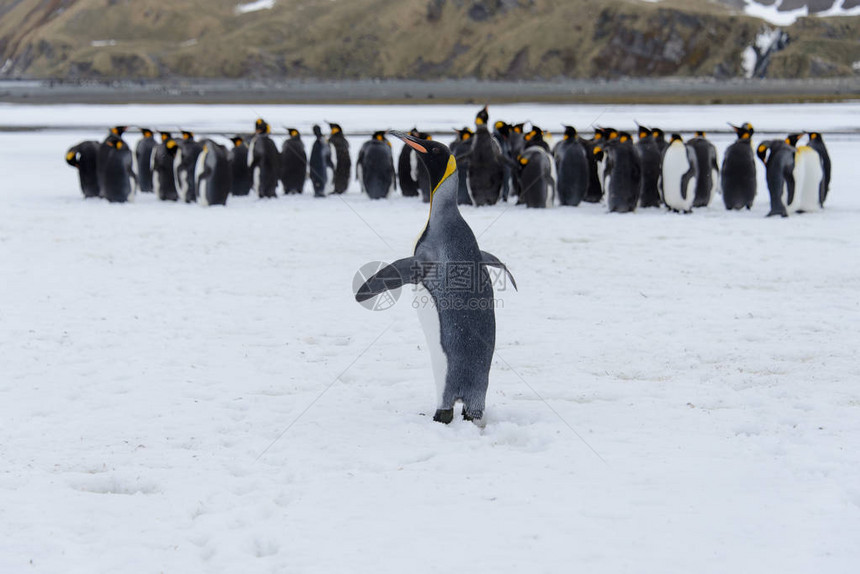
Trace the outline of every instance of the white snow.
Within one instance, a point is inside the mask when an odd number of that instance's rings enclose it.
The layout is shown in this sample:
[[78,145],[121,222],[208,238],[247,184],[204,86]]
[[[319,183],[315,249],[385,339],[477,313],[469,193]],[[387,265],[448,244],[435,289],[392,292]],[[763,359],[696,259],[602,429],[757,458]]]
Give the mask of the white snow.
[[251,2],[237,5],[233,11],[237,14],[244,14],[273,8],[275,4],[275,0],[258,0]]
[[[785,11],[779,11],[779,7],[784,0],[777,0],[773,5],[763,5],[758,3],[754,0],[747,0],[743,11],[748,15],[762,19],[779,26],[791,26],[798,18],[809,16],[809,11],[807,5],[795,10]],[[837,0],[831,8],[812,15],[818,17],[829,17],[852,16],[860,15],[860,7],[848,8],[844,8],[844,0]]]
[[117,45],[117,41],[113,39],[109,39],[105,40],[94,40],[90,42],[92,47],[109,47]]
[[742,51],[741,58],[741,66],[744,71],[744,78],[752,78],[754,74],[756,65],[758,58],[755,48],[748,46]]
[[[54,125],[38,132],[0,130],[3,170],[0,215],[0,572],[430,572],[470,566],[488,572],[744,572],[755,566],[777,573],[853,572],[860,559],[860,364],[855,353],[860,344],[860,196],[855,192],[860,173],[860,105],[660,107],[544,106],[489,106],[492,119],[529,120],[553,130],[568,122],[587,133],[590,122],[632,129],[634,120],[670,131],[726,130],[725,122],[753,122],[759,139],[802,129],[823,131],[835,167],[828,205],[821,212],[767,220],[768,200],[761,172],[757,200],[750,212],[725,212],[719,202],[685,217],[653,209],[627,215],[607,215],[602,206],[532,210],[508,205],[462,209],[483,248],[507,262],[521,289],[499,291],[497,343],[484,430],[457,419],[449,426],[432,423],[435,393],[428,351],[407,290],[387,312],[371,312],[353,301],[352,276],[365,262],[407,256],[428,215],[421,201],[398,196],[373,203],[352,187],[343,198],[283,197],[268,201],[232,197],[225,208],[162,203],[143,193],[132,206],[81,199],[76,172],[62,161],[67,147],[83,139],[104,137],[104,127],[123,123],[218,132],[249,131],[259,114],[273,125],[295,125],[305,134],[324,119],[341,122],[347,134],[390,127],[431,131],[472,124],[476,106],[115,106],[0,106],[0,125]],[[726,132],[709,134],[721,154],[732,138]]]

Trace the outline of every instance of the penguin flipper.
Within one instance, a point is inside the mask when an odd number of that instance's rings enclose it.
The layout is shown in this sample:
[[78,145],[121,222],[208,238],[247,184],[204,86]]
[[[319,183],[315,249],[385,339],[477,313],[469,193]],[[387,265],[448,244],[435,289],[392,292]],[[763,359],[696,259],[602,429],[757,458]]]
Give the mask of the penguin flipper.
[[416,257],[408,257],[394,262],[382,268],[365,282],[358,290],[355,295],[356,301],[360,303],[370,299],[375,296],[387,291],[399,288],[405,284],[418,284],[423,277],[425,267]]
[[510,280],[515,290],[518,290],[515,280],[513,276],[505,264],[499,260],[496,256],[484,251],[481,251],[482,258],[481,263],[483,265],[497,267],[503,269]]

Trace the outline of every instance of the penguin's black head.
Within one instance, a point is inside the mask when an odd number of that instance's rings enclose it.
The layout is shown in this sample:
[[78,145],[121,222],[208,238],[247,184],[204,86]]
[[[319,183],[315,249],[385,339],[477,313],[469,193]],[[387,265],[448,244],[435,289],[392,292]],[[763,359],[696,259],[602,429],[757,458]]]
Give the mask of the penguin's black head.
[[255,133],[260,134],[267,134],[271,132],[271,126],[261,118],[258,118],[255,123]]
[[695,133],[695,137],[701,138],[705,138],[706,137],[706,133],[703,131],[696,131]]
[[522,134],[524,130],[524,123],[520,123],[512,126],[512,131],[515,133]]
[[322,131],[319,125],[314,125],[312,129],[315,136],[317,137],[321,137],[322,135]]
[[128,126],[117,126],[110,128],[109,133],[114,136],[121,137],[123,134],[128,128]]
[[231,138],[230,137],[230,141],[234,144],[235,147],[241,146],[243,143],[243,138],[239,136],[235,136]]
[[757,147],[756,154],[760,160],[764,163],[766,163],[767,154],[770,148],[767,144],[763,143]]
[[418,133],[415,137],[419,138],[417,139],[431,140],[433,139],[431,135],[429,133],[423,132],[418,132]]
[[172,134],[169,132],[160,131],[161,142],[167,142],[167,141],[172,139]]
[[65,156],[65,160],[67,164],[73,167],[77,167],[79,162],[78,161],[78,153],[70,150]]
[[298,130],[294,128],[288,128],[287,131],[290,137],[295,138],[300,137],[300,134]]
[[112,134],[105,140],[105,144],[113,148],[118,149],[122,149],[125,145],[123,141],[119,135]]
[[336,123],[332,123],[328,122],[330,126],[331,131],[331,135],[336,135],[334,134],[342,133],[342,129],[340,125]]
[[786,143],[791,146],[796,146],[799,139],[803,134],[801,133],[791,133],[793,134],[788,134],[785,140]]
[[631,134],[627,132],[619,132],[617,135],[617,142],[623,144],[632,143],[633,139]]
[[432,196],[440,184],[456,170],[456,162],[448,147],[441,143],[432,140],[420,139],[402,132],[392,130],[388,133],[400,139],[418,153],[416,155],[425,167],[429,176]]
[[680,133],[673,133],[670,138],[670,142],[673,142],[678,141],[683,142],[683,139]]
[[147,128],[140,128],[140,130],[144,138],[150,138],[153,136],[153,132],[151,129]]
[[187,131],[183,131],[181,132],[182,136],[182,139],[188,141],[194,141],[194,136],[193,132]]
[[386,137],[385,139],[386,132],[384,131],[375,131],[372,136],[373,140],[378,141],[383,141],[387,142]]
[[507,138],[509,135],[511,127],[510,125],[503,121],[496,121],[494,124],[494,128],[499,134],[505,138]]
[[646,139],[651,136],[652,131],[643,126],[638,126],[638,136],[639,140],[643,140]]
[[656,141],[657,140],[663,141],[665,138],[665,133],[662,129],[658,128],[652,128],[651,131],[652,135]]
[[564,130],[563,139],[567,140],[568,139],[575,139],[578,133],[575,127],[566,125],[564,125]]
[[455,130],[458,134],[459,141],[465,141],[471,138],[475,134],[469,127],[465,127],[459,130]]
[[166,148],[169,155],[174,156],[176,155],[178,148],[178,144],[172,138],[168,138],[164,144]]
[[753,134],[754,130],[751,124],[747,122],[740,126],[736,126],[729,124],[734,130],[737,134],[739,140],[749,140]]
[[820,132],[808,132],[808,138],[810,141],[814,140],[818,140],[823,142],[823,140]]
[[488,108],[486,105],[477,113],[476,117],[475,122],[477,126],[487,126],[489,117],[488,112]]

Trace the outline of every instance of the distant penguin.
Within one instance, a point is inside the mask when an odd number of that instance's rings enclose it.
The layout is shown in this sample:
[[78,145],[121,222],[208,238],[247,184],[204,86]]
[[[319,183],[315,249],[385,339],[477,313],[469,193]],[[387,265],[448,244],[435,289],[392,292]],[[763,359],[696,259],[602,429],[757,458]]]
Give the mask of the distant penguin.
[[705,132],[697,131],[695,137],[688,141],[687,145],[693,149],[696,155],[697,167],[695,197],[693,207],[707,207],[712,200],[718,181],[719,173],[716,150],[713,144],[707,140]]
[[308,166],[308,162],[305,147],[298,130],[294,128],[289,128],[288,133],[289,137],[283,143],[280,159],[281,181],[285,194],[302,193],[305,183]]
[[79,179],[82,192],[85,198],[95,197],[99,197],[100,193],[97,164],[100,146],[99,142],[90,140],[81,142],[68,150],[65,156],[66,162],[71,166],[76,168],[79,173]]
[[[503,121],[495,121],[492,134],[494,138],[499,145],[503,156],[507,158],[511,158],[510,138],[510,134],[512,126]],[[507,201],[511,191],[513,175],[512,166],[506,161],[503,166],[503,175],[501,192],[503,201]]]
[[225,205],[232,187],[232,173],[227,148],[210,139],[202,141],[202,151],[198,158],[195,170],[196,188],[198,192],[198,203],[205,206],[214,205]]
[[757,182],[756,177],[755,155],[750,141],[754,131],[750,123],[739,126],[730,125],[737,134],[737,140],[726,148],[720,172],[720,183],[724,202],[727,210],[751,209],[756,193]]
[[795,148],[795,164],[793,173],[795,184],[795,193],[797,197],[796,205],[787,205],[789,212],[807,213],[817,211],[821,208],[821,196],[824,185],[824,178],[823,161],[818,152],[809,146],[798,146],[797,141],[802,134],[790,134],[784,141]]
[[680,134],[674,133],[671,137],[669,144],[663,155],[661,169],[663,199],[666,205],[670,210],[683,213],[690,213],[694,204],[696,184],[697,162],[695,151],[684,143]]
[[248,196],[253,185],[253,176],[248,166],[248,149],[242,137],[237,135],[230,139],[234,146],[228,150],[228,159],[230,163],[231,175],[231,194],[235,196]]
[[665,132],[660,128],[653,128],[649,131],[651,131],[652,138],[660,152],[662,156],[669,144],[665,139]]
[[602,148],[604,143],[602,133],[599,129],[594,132],[592,139],[582,141],[585,148],[589,166],[588,177],[588,188],[582,200],[588,203],[598,203],[603,199],[602,177],[599,173],[601,165],[597,157],[602,157],[606,154],[595,152],[595,148]]
[[529,134],[533,136],[527,139],[526,145],[518,158],[517,179],[520,192],[518,197],[517,204],[524,204],[528,207],[537,208],[553,207],[555,184],[552,174],[552,158],[541,143],[543,138],[535,132],[540,132],[540,128],[534,127]]
[[661,151],[657,143],[654,139],[651,130],[642,126],[638,126],[638,140],[635,146],[639,154],[642,170],[639,207],[659,207],[662,203],[661,193],[659,183],[663,160]]
[[609,212],[634,212],[638,203],[642,174],[640,159],[629,133],[615,133],[615,137],[606,138],[605,149],[595,146],[593,153],[598,154],[605,153],[604,181],[606,201]]
[[557,178],[556,183],[560,204],[566,206],[578,206],[588,190],[589,180],[589,166],[586,148],[579,137],[576,129],[572,126],[564,126],[563,139],[556,146],[553,151],[555,161]]
[[325,190],[329,177],[328,170],[334,170],[334,165],[331,159],[331,151],[319,125],[313,125],[313,131],[315,138],[312,146],[309,164],[309,171],[314,190],[315,197],[325,197]]
[[248,152],[247,163],[253,178],[253,187],[256,191],[259,198],[277,198],[277,186],[280,174],[279,162],[280,156],[276,145],[269,136],[271,126],[261,119],[257,119],[255,126],[255,134],[251,141]]
[[133,158],[131,150],[121,137],[112,134],[102,143],[99,155],[98,174],[100,193],[101,197],[111,202],[122,202],[133,201],[137,185],[137,180],[133,170]]
[[373,134],[372,139],[364,143],[360,149],[356,163],[356,177],[360,182],[362,190],[372,199],[381,199],[387,197],[391,190],[396,184],[395,175],[391,145],[385,137],[385,131],[378,131]]
[[794,162],[795,148],[781,140],[769,140],[760,143],[755,153],[765,165],[766,179],[770,196],[771,208],[767,216],[775,216],[788,217],[788,206],[797,203],[795,190],[794,171],[795,166]]
[[[458,162],[458,171],[462,174],[458,179],[458,192],[457,201],[459,205],[472,205],[472,201],[468,186],[468,180],[466,176],[468,169],[468,157],[462,157]],[[457,137],[449,146],[451,152],[455,157],[460,155],[468,150],[471,144],[470,140],[474,133],[470,128],[465,127],[460,130],[455,130],[457,133]],[[404,147],[411,149],[408,145]]]
[[[597,162],[597,170],[601,188],[606,194],[607,190],[605,181],[605,177],[607,173],[607,163],[610,155],[607,152],[602,154],[596,154]],[[595,133],[595,138],[599,132],[602,143],[601,147],[605,149],[612,143],[616,143],[620,133],[614,128],[609,127],[599,128],[599,131]]]
[[487,105],[478,112],[475,121],[476,126],[475,135],[470,139],[471,144],[464,154],[468,160],[468,186],[472,195],[473,204],[477,206],[492,205],[498,202],[501,194],[501,188],[504,175],[504,165],[509,158],[503,159],[502,150],[487,128],[488,114]]
[[195,176],[195,170],[198,158],[203,149],[201,144],[194,139],[194,134],[189,131],[181,131],[182,139],[178,142],[179,148],[175,160],[175,169],[179,195],[181,200],[187,203],[197,203],[197,194]]
[[[419,196],[418,170],[421,165],[417,158],[416,153],[410,146],[404,145],[401,150],[398,159],[397,171],[401,194],[405,197],[415,197]],[[418,132],[417,128],[413,128],[409,133],[414,137],[418,137]]]
[[160,132],[161,143],[156,146],[152,154],[151,167],[153,178],[153,189],[158,199],[166,201],[178,201],[179,197],[176,184],[174,161],[178,150],[178,145],[169,132]]
[[153,131],[147,128],[140,128],[143,137],[138,141],[135,150],[135,154],[139,187],[141,192],[153,192],[151,164],[153,151],[157,144],[153,136]]
[[463,401],[463,418],[482,424],[490,370],[495,344],[495,324],[493,284],[485,267],[492,266],[508,270],[495,256],[480,250],[474,234],[459,212],[457,205],[458,178],[456,161],[445,145],[434,141],[420,140],[401,132],[391,132],[417,151],[429,174],[432,190],[429,219],[416,244],[413,256],[399,260],[383,268],[364,283],[356,292],[356,300],[362,302],[388,290],[396,289],[405,284],[417,284],[427,291],[426,305],[419,309],[431,354],[431,361],[437,384],[438,400],[434,420],[446,424],[452,421],[456,402]]
[[820,204],[823,208],[824,203],[828,196],[831,178],[831,160],[822,136],[820,132],[808,132],[808,146],[815,150],[822,160],[823,176],[823,183],[820,198]]
[[351,159],[349,151],[349,144],[339,124],[329,122],[331,132],[328,140],[329,144],[333,149],[332,157],[334,166],[333,171],[333,188],[332,193],[341,194],[347,191],[349,183],[351,171]]

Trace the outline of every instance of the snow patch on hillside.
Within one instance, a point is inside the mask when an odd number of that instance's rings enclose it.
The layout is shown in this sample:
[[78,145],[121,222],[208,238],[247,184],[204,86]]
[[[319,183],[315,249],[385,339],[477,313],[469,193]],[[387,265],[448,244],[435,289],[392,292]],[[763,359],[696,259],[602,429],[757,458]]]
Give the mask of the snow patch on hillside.
[[234,11],[237,15],[249,13],[273,8],[275,4],[275,0],[256,0],[256,1],[244,4],[240,4],[235,7]]

